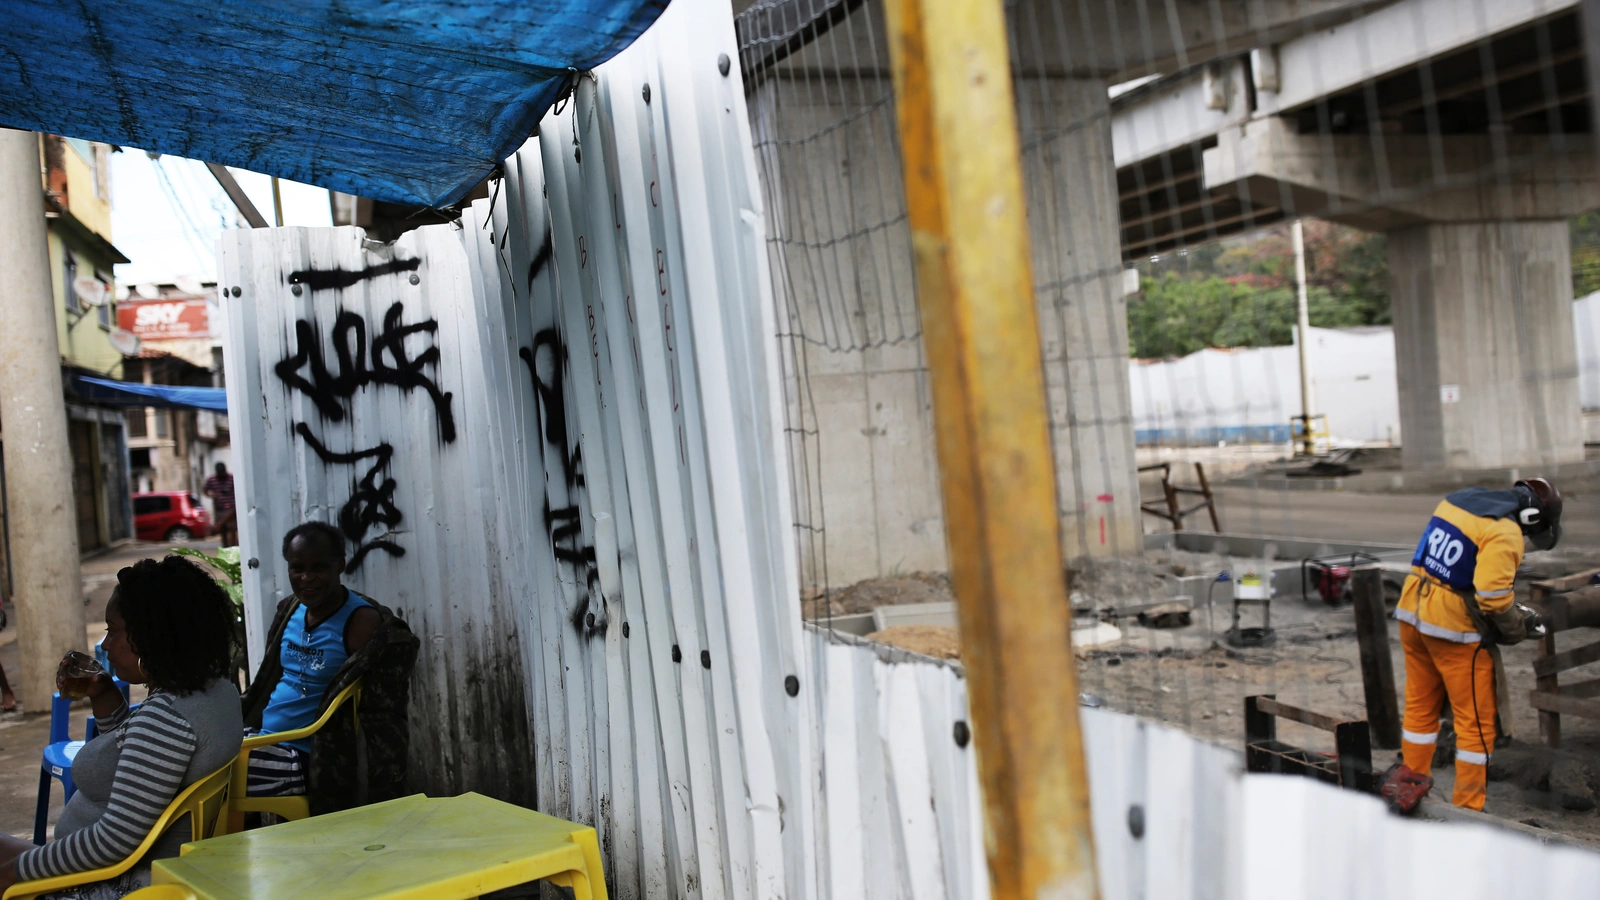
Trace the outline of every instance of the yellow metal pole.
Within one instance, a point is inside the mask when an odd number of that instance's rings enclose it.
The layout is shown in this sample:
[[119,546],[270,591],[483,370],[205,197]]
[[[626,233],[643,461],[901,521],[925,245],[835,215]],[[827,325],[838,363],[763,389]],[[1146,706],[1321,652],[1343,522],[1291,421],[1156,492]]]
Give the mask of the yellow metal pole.
[[1097,890],[1065,571],[1060,547],[1054,474],[1002,0],[886,0],[919,303],[932,383],[947,532],[985,810],[985,843],[995,898],[1094,898]]

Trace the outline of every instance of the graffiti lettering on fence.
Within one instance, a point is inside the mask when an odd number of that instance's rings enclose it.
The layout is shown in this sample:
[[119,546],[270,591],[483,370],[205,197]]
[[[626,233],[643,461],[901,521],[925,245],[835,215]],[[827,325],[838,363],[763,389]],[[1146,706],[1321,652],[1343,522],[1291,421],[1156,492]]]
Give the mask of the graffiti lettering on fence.
[[[441,351],[435,343],[414,355],[406,341],[418,335],[434,335],[438,329],[435,319],[405,324],[403,303],[397,301],[388,308],[379,331],[368,341],[368,323],[361,315],[347,310],[337,313],[331,335],[332,353],[338,368],[330,372],[318,328],[306,318],[295,321],[295,351],[275,365],[274,371],[284,383],[308,396],[325,419],[341,423],[351,416],[350,401],[359,390],[371,384],[392,385],[408,393],[419,388],[428,393],[435,411],[439,438],[448,444],[456,439],[451,393],[442,390],[425,369],[438,363]],[[348,561],[346,572],[357,571],[368,554],[378,549],[398,558],[406,553],[392,538],[404,515],[395,503],[396,482],[389,473],[395,449],[387,442],[365,449],[343,452],[331,451],[304,421],[294,428],[326,465],[354,465],[371,462],[365,473],[352,479],[351,495],[339,511],[338,527],[357,549]],[[308,270],[291,274],[290,281],[318,287],[344,287],[363,279],[417,268],[421,260],[391,262],[356,272],[341,270]],[[376,528],[379,536],[369,541],[366,536]]]
[[528,287],[531,294],[533,282],[547,266],[552,257],[553,249],[553,232],[547,225],[541,245],[530,264],[528,275]]
[[[332,336],[333,353],[338,363],[338,373],[329,372],[317,329],[309,320],[301,319],[295,324],[296,350],[276,365],[275,372],[282,381],[310,397],[327,420],[344,421],[348,414],[349,400],[358,390],[370,384],[388,384],[409,392],[420,387],[430,395],[435,409],[440,439],[447,443],[455,441],[456,432],[451,403],[453,394],[443,391],[424,369],[439,362],[439,346],[431,345],[413,358],[405,342],[414,335],[436,333],[438,323],[432,319],[410,324],[403,324],[403,303],[395,302],[387,309],[381,330],[371,339],[368,363],[367,323],[359,314],[342,310],[335,319]],[[301,370],[307,368],[310,374],[302,375]]]
[[296,271],[290,274],[287,279],[290,284],[300,284],[312,291],[347,288],[368,280],[393,274],[415,271],[420,267],[421,258],[406,260],[395,260],[357,270],[335,269],[309,269]]
[[[303,422],[297,424],[295,430],[306,442],[324,463],[355,465],[365,460],[372,460],[370,468],[358,480],[353,478],[350,497],[340,510],[338,520],[340,531],[357,547],[344,569],[347,574],[355,572],[370,552],[378,549],[396,557],[404,556],[406,550],[389,539],[404,517],[393,501],[397,482],[389,474],[389,466],[394,454],[393,447],[386,442],[364,450],[345,452],[332,451],[317,439],[309,426]],[[375,527],[384,529],[376,540],[366,541],[367,533]]]
[[[532,347],[520,348],[519,354],[529,370],[537,396],[542,435],[558,466],[567,498],[574,498],[585,486],[581,449],[570,446],[565,401],[564,383],[567,353],[559,334],[552,328],[536,333]],[[574,502],[553,508],[547,490],[544,507],[544,522],[557,561],[569,565],[582,581],[586,589],[571,615],[572,624],[586,635],[605,634],[606,618],[603,606],[596,609],[590,600],[598,594],[599,575],[594,545],[584,542],[580,507]]]

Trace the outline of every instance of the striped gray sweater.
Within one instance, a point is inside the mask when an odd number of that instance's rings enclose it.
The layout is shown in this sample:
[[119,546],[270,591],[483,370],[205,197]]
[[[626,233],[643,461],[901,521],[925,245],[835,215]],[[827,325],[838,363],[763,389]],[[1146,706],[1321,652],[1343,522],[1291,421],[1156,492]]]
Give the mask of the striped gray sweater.
[[[125,703],[109,716],[96,718],[102,737],[85,747],[73,764],[80,790],[56,827],[61,836],[42,847],[22,853],[15,862],[19,880],[30,880],[87,871],[117,863],[131,856],[181,789],[216,769],[238,752],[242,731],[237,712],[237,689],[223,682],[213,682],[209,689],[185,696],[156,691],[133,712]],[[182,836],[170,834],[149,856],[175,855],[176,845],[188,840],[188,828],[181,828]],[[69,821],[85,820],[76,829],[64,834]],[[111,773],[92,771],[98,767],[113,768]],[[155,853],[171,842],[171,852]],[[113,740],[115,745],[94,745]]]

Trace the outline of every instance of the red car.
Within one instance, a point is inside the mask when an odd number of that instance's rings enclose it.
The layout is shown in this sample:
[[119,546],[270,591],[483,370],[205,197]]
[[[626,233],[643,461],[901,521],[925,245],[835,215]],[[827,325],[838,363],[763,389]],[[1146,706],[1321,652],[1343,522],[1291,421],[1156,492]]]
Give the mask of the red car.
[[183,541],[207,537],[211,530],[210,516],[197,496],[188,492],[156,492],[135,494],[132,499],[137,537],[141,540],[156,542],[165,541]]

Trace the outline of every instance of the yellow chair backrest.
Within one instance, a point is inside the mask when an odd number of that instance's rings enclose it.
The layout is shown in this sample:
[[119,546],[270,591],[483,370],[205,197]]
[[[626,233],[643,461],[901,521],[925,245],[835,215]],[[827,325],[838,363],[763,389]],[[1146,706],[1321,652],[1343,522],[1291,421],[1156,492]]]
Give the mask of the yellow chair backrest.
[[219,834],[234,833],[243,830],[243,814],[247,812],[261,812],[272,813],[289,820],[303,819],[309,816],[308,799],[304,796],[268,797],[248,797],[246,791],[249,752],[258,747],[307,738],[317,733],[346,702],[351,703],[359,730],[359,699],[361,691],[361,680],[357,679],[337,694],[327,709],[315,722],[304,728],[286,732],[256,735],[245,738],[238,756],[233,765],[230,815],[225,825],[219,825]]
[[189,816],[192,842],[212,836],[213,830],[226,820],[233,766],[231,762],[181,791],[165,810],[140,845],[126,859],[113,865],[80,873],[19,883],[4,892],[3,900],[32,900],[40,895],[118,876],[129,869],[147,853],[157,840],[185,815]]

